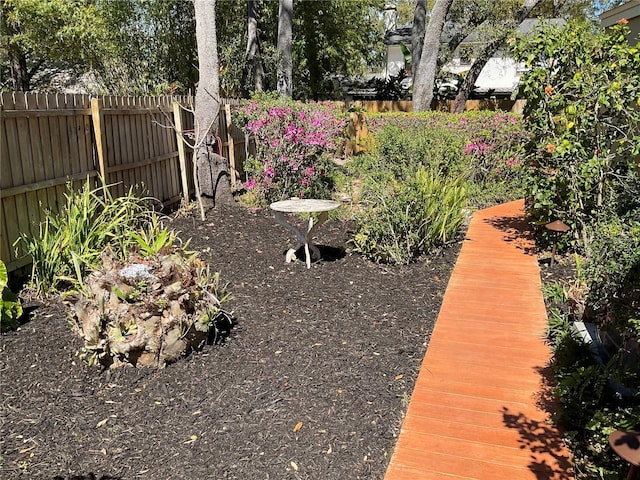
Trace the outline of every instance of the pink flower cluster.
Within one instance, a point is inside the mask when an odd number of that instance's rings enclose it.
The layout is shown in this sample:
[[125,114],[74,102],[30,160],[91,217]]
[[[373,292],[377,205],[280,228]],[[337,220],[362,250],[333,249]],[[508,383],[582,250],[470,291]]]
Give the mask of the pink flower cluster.
[[331,105],[284,101],[276,99],[269,99],[262,102],[255,100],[250,101],[238,109],[237,115],[244,124],[244,131],[254,136],[256,143],[256,155],[254,161],[247,171],[251,178],[246,184],[246,188],[262,188],[268,200],[276,197],[303,196],[314,188],[316,183],[322,181],[325,169],[322,163],[342,145],[342,134],[346,123],[336,108]]
[[494,149],[494,145],[485,143],[481,138],[480,140],[472,141],[465,147],[464,153],[468,155],[470,154],[481,155],[485,155],[489,153]]

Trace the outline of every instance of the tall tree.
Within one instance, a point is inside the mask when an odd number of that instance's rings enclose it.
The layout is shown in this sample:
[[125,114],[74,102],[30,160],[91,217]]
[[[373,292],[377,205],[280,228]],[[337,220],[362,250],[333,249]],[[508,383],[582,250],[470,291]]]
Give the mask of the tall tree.
[[195,159],[197,196],[200,197],[200,188],[204,182],[210,184],[208,193],[212,196],[214,203],[232,201],[228,161],[215,153],[220,109],[219,82],[219,65],[217,49],[216,22],[215,10],[216,6],[216,0],[194,0],[194,6],[196,25],[196,34],[198,54],[199,78],[198,86],[196,91],[194,120],[195,124],[195,146],[194,153]]
[[96,4],[82,0],[50,0],[46,2],[27,0],[0,0],[0,36],[6,49],[6,54],[0,50],[0,66],[2,77],[2,86],[17,90],[29,90],[41,84],[46,85],[51,77],[57,73],[74,69],[85,70],[94,68],[110,53],[109,49],[112,44],[112,36],[101,11]]
[[243,96],[247,97],[249,92],[248,86],[251,82],[253,91],[263,91],[264,70],[264,66],[262,61],[260,45],[260,26],[259,22],[260,12],[258,0],[247,0],[247,46],[245,56],[245,67],[243,71],[243,81],[242,79]]
[[497,7],[501,2],[493,0],[480,0],[474,1],[462,0],[454,1],[449,13],[448,18],[450,22],[448,34],[449,39],[444,50],[441,45],[440,60],[440,65],[446,64],[451,58],[454,52],[465,38],[473,32],[478,27],[493,16],[501,8]]
[[525,0],[522,6],[514,13],[512,17],[504,20],[500,29],[495,31],[491,40],[483,47],[481,51],[474,60],[470,68],[459,87],[452,109],[453,113],[462,113],[465,108],[466,101],[471,93],[480,74],[489,60],[502,45],[504,45],[508,37],[513,34],[518,25],[524,21],[529,15],[533,9],[537,7],[543,0]]
[[181,93],[194,88],[198,78],[197,65],[197,53],[193,2],[186,2],[182,0],[113,0],[98,3],[114,38],[113,54],[103,62],[98,73],[105,91],[112,94],[133,95],[153,95],[177,92]]
[[330,0],[304,2],[304,8],[296,8],[294,20],[295,24],[294,53],[295,59],[294,72],[295,98],[327,99],[341,96],[342,92],[339,88],[337,77],[365,74],[370,66],[382,58],[383,44],[380,40],[382,32],[381,25],[376,20],[384,2],[380,0]]
[[[294,4],[292,49],[294,98],[336,98],[342,95],[337,78],[361,75],[376,67],[382,67],[384,60],[384,46],[380,39],[382,33],[380,24],[376,21],[384,0],[338,0],[306,1]],[[247,43],[246,3],[235,0],[217,0],[217,11],[219,42],[219,52],[221,64],[221,91],[228,96],[240,96],[242,72],[244,68]],[[259,22],[260,50],[265,72],[263,90],[277,90],[277,67],[278,61],[277,46],[279,2],[260,0]],[[305,8],[296,8],[299,3]]]
[[413,107],[414,111],[422,111],[429,110],[431,102],[433,98],[433,92],[437,67],[437,63],[440,47],[440,40],[447,14],[454,0],[437,0],[432,10],[429,22],[426,29],[421,58],[417,66],[414,67],[413,100]]
[[277,84],[277,92],[282,96],[289,97],[293,97],[293,67],[292,52],[293,30],[293,0],[279,0],[278,27],[277,49],[278,53]]
[[412,48],[411,52],[412,56],[412,65],[414,76],[420,61],[425,32],[426,16],[426,8],[427,10],[426,0],[417,0],[414,13],[412,28]]
[[8,17],[12,12],[12,6],[6,2],[2,2],[2,11],[0,11],[0,34],[3,38],[3,43],[6,43],[6,53],[9,72],[13,90],[26,91],[30,89],[30,83],[33,73],[29,71],[26,54],[13,39],[19,34],[18,25],[10,21]]

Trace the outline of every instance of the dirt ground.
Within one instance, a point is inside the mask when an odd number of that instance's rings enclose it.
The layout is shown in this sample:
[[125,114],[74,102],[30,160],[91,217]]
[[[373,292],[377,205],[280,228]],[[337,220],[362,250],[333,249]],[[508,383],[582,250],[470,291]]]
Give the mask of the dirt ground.
[[19,330],[0,337],[0,478],[5,479],[268,479],[382,479],[395,443],[406,407],[460,246],[460,240],[407,268],[375,265],[349,252],[350,223],[332,219],[317,231],[324,259],[307,270],[303,262],[284,263],[284,252],[292,241],[291,234],[275,222],[272,212],[231,206],[209,211],[205,222],[193,217],[175,219],[171,226],[220,273],[234,297],[225,307],[233,313],[235,324],[226,340],[159,370],[125,368],[109,371],[87,366],[77,355],[81,341],[71,333],[65,309],[54,299],[36,308]]

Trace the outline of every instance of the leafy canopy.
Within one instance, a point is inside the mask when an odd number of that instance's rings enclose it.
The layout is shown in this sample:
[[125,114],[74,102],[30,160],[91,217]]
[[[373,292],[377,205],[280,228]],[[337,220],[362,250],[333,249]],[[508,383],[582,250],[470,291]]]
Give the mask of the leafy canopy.
[[569,225],[584,247],[590,243],[592,226],[609,215],[619,216],[637,208],[638,166],[640,156],[640,49],[628,43],[629,30],[624,20],[609,30],[595,29],[588,23],[571,23],[564,28],[544,27],[528,38],[512,41],[512,52],[530,69],[521,81],[520,93],[527,101],[524,113],[528,128],[533,136],[529,148],[528,171],[529,193],[528,212],[539,225],[559,218]]

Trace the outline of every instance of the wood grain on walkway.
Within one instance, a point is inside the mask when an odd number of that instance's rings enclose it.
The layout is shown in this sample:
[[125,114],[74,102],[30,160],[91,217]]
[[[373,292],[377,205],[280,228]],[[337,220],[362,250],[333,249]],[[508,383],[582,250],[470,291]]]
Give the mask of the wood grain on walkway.
[[442,305],[385,480],[475,479],[488,480],[556,480],[572,478],[570,456],[561,439],[561,434],[549,421],[552,404],[546,382],[550,352],[543,339],[546,322],[546,312],[540,288],[540,274],[532,240],[523,216],[523,201],[517,201],[479,211],[474,214],[463,246],[449,282]]

